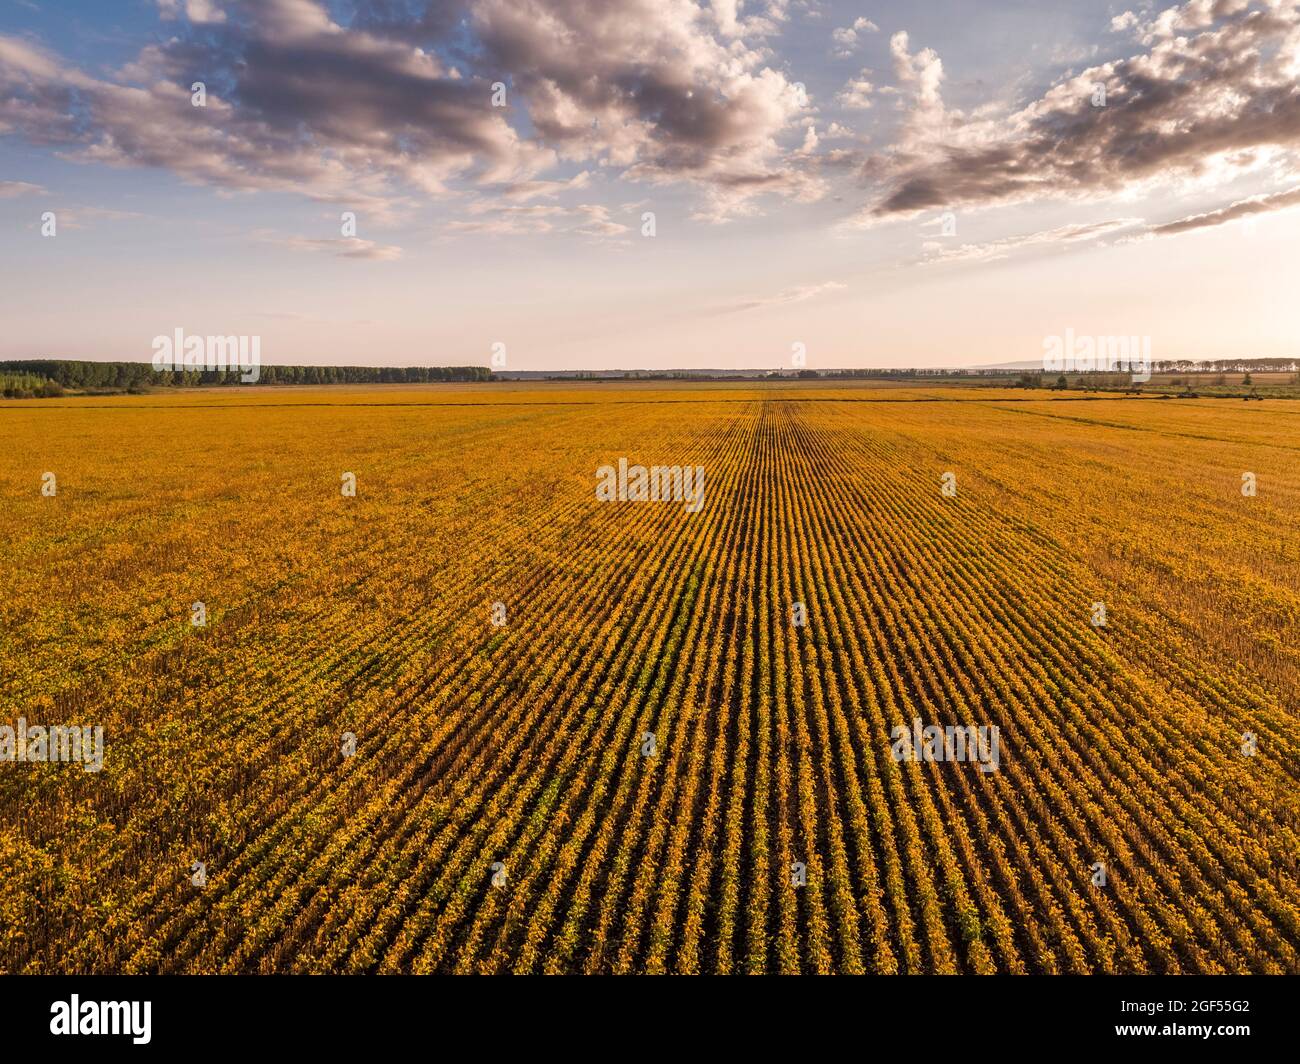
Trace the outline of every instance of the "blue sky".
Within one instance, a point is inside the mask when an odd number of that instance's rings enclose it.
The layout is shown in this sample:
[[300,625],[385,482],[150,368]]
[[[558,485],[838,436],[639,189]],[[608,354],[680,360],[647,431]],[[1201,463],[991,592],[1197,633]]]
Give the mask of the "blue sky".
[[[1290,0],[1197,0],[1169,8],[1093,3],[840,3],[653,0],[479,0],[471,5],[391,0],[323,5],[315,0],[132,0],[111,4],[0,0],[0,309],[7,322],[0,357],[148,359],[152,336],[173,331],[261,335],[265,362],[485,365],[493,342],[505,342],[512,369],[788,365],[793,344],[805,345],[808,366],[973,365],[1038,358],[1046,335],[1150,335],[1155,357],[1293,356],[1296,321],[1285,285],[1295,230],[1299,13]],[[205,82],[204,107],[193,107],[192,82]],[[494,83],[506,84],[506,107],[492,106]],[[356,214],[356,236],[344,233],[343,212]],[[57,219],[54,237],[41,233],[47,211]]]

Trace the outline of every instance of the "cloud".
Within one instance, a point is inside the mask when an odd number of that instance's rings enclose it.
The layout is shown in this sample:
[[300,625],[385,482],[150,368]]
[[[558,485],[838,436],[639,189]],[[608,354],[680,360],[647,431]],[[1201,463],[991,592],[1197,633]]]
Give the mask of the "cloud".
[[[87,165],[159,168],[227,194],[281,191],[363,212],[375,224],[405,221],[429,198],[520,206],[590,199],[589,189],[620,179],[652,189],[683,186],[694,192],[689,217],[712,225],[761,214],[774,202],[814,203],[853,170],[867,191],[854,223],[864,226],[942,208],[964,211],[1049,198],[1081,203],[1146,193],[1178,183],[1216,187],[1266,167],[1295,175],[1300,138],[1300,13],[1294,0],[1193,0],[1164,10],[1123,12],[1107,20],[1132,54],[1062,78],[1035,98],[960,110],[944,102],[945,66],[937,53],[902,30],[888,37],[890,73],[863,69],[835,94],[833,103],[847,111],[898,106],[892,143],[865,156],[831,142],[852,134],[824,120],[772,48],[772,39],[805,4],[788,0],[269,0],[156,0],[162,31],[118,69],[85,68],[25,37],[0,35],[0,132]],[[830,33],[835,47],[857,49],[879,27],[862,16]],[[503,214],[493,223],[504,231],[560,224],[554,216]],[[191,106],[193,81],[206,83],[206,107]],[[490,103],[496,82],[506,84],[506,107]],[[1091,106],[1097,84],[1105,86],[1106,106]],[[484,226],[488,217],[466,211],[463,222]],[[621,223],[593,220],[592,232]]]
[[788,0],[768,0],[764,14],[740,18],[739,10],[744,0],[710,0],[713,17],[719,30],[724,36],[733,38],[744,36],[766,37],[779,32],[781,25],[787,18]]
[[[282,190],[381,213],[391,212],[412,190],[438,194],[453,177],[497,182],[525,178],[552,158],[543,148],[523,142],[498,109],[488,106],[489,85],[450,77],[442,61],[413,47],[338,27],[313,0],[266,0],[240,4],[239,18],[207,29],[203,41],[172,40],[147,47],[113,81],[85,75],[61,58],[17,38],[0,37],[0,130],[16,130],[32,143],[54,147],[77,161],[115,166],[145,166],[169,169],[186,181],[231,191]],[[192,106],[190,88],[194,70],[207,72],[207,107]]]
[[870,69],[864,68],[857,79],[852,79],[848,81],[835,98],[836,102],[841,106],[847,109],[857,110],[868,109],[874,105],[870,97],[875,90],[873,85],[866,75],[870,73]]
[[145,216],[137,212],[83,205],[52,208],[59,230],[84,230],[97,221],[122,221],[139,219]]
[[[631,226],[614,220],[610,209],[600,204],[580,204],[570,207],[553,204],[504,204],[489,200],[477,200],[469,205],[467,212],[471,217],[451,221],[441,227],[443,233],[457,235],[473,234],[495,236],[523,236],[560,233],[584,237],[597,242],[618,241],[631,230]],[[637,205],[628,205],[623,209],[632,209]]]
[[[927,241],[922,247],[924,256],[916,265],[948,264],[955,262],[990,262],[1006,259],[1016,252],[1031,248],[1054,247],[1068,247],[1076,244],[1098,242],[1101,238],[1141,226],[1144,221],[1139,218],[1121,218],[1093,223],[1074,223],[1046,230],[975,244],[946,244],[937,240]],[[937,218],[924,224],[936,224],[941,220]]]
[[623,237],[631,228],[627,225],[613,220],[609,209],[603,205],[583,204],[574,209],[579,222],[572,230],[576,234],[596,240],[614,240]]
[[[717,225],[745,216],[753,216],[761,213],[756,199],[763,194],[777,195],[785,199],[803,203],[815,202],[826,194],[826,182],[813,170],[791,168],[784,171],[764,171],[717,175],[705,189],[705,203],[690,215],[692,220]],[[812,157],[807,161],[819,168],[824,157]]]
[[507,200],[523,202],[536,198],[555,198],[564,192],[587,189],[591,184],[592,172],[584,170],[568,180],[535,180],[510,183],[501,189],[501,195]]
[[284,234],[266,230],[258,230],[253,235],[259,242],[298,251],[304,251],[329,255],[342,258],[371,261],[394,261],[401,257],[402,249],[396,246],[379,244],[373,241],[354,237],[347,238],[343,237],[323,239]]
[[22,196],[47,194],[47,190],[39,185],[27,182],[13,181],[0,181],[0,199],[15,198]]
[[[1092,223],[1076,223],[1037,232],[975,244],[952,244],[939,240],[928,240],[923,245],[924,256],[916,265],[945,264],[955,262],[989,262],[1007,258],[1015,252],[1034,247],[1067,247],[1079,243],[1127,244],[1214,227],[1246,218],[1300,206],[1300,185],[1280,192],[1255,196],[1235,201],[1223,207],[1154,225],[1146,225],[1142,218],[1127,217]],[[921,223],[926,227],[940,225],[941,215]],[[1114,242],[1102,239],[1117,236]]]
[[864,17],[859,17],[850,26],[833,30],[832,35],[832,41],[834,45],[833,53],[836,58],[847,58],[853,54],[860,45],[862,35],[879,32],[879,28],[875,23]]
[[[770,1],[758,15],[737,18],[735,4],[714,6],[721,25],[695,0],[481,0],[410,6],[398,0],[358,0],[348,25],[319,0],[161,0],[159,15],[177,26],[177,34],[145,47],[117,73],[93,76],[29,40],[0,36],[0,133],[13,132],[83,163],[166,168],[186,181],[235,192],[288,191],[393,218],[412,211],[419,199],[492,184],[522,194],[550,195],[542,176],[562,161],[589,163],[650,184],[685,182],[702,189],[710,215],[751,213],[756,199],[766,194],[807,196],[818,181],[790,179],[789,169],[801,165],[779,139],[807,105],[802,90],[769,63],[771,53],[750,39],[774,31],[786,17],[785,2]],[[192,107],[190,85],[197,78],[206,84],[207,107]],[[507,108],[490,105],[495,82],[506,83]]]
[[909,50],[909,34],[905,31],[899,31],[890,37],[890,50],[895,77],[900,86],[911,90],[914,102],[908,136],[914,137],[921,132],[936,132],[942,124],[945,113],[940,91],[944,75],[942,62],[934,49],[926,48],[913,55]]
[[555,219],[565,213],[564,208],[544,205],[518,206],[483,203],[478,209],[471,211],[478,217],[452,220],[441,226],[442,232],[450,234],[479,234],[496,236],[513,235],[532,235],[553,232],[556,227]]
[[181,0],[157,0],[160,16],[165,21],[171,21],[178,18],[182,10],[190,22],[197,24],[208,24],[225,22],[226,16],[214,0],[184,0],[183,5]]
[[1239,219],[1300,206],[1300,186],[1280,192],[1252,197],[1236,201],[1222,208],[1150,227],[1147,232],[1154,236],[1174,235],[1194,230],[1222,225]]
[[[1155,18],[1145,21],[1133,11],[1126,11],[1112,19],[1110,26],[1112,32],[1131,31],[1144,44],[1149,46],[1157,40],[1171,38],[1191,30],[1204,29],[1223,19],[1242,14],[1251,6],[1251,0],[1190,0],[1185,4],[1164,9]],[[1289,0],[1276,0],[1266,6],[1280,8],[1288,5]]]
[[[1090,68],[1053,86],[1040,98],[1008,116],[946,112],[938,93],[943,69],[934,53],[909,54],[905,34],[891,40],[898,80],[912,89],[908,123],[898,145],[867,160],[862,176],[881,191],[856,219],[862,225],[938,208],[975,208],[1040,199],[1090,201],[1150,190],[1177,181],[1218,185],[1288,156],[1300,145],[1300,94],[1296,90],[1300,16],[1295,4],[1270,3],[1260,7],[1245,0],[1196,0],[1157,17],[1147,52]],[[1093,106],[1094,86],[1105,85],[1105,106]]]
[[[706,20],[700,5],[684,0],[656,3],[639,0],[476,0],[470,19],[483,50],[482,68],[510,72],[540,140],[565,159],[621,169],[628,179],[655,184],[683,181],[699,186],[709,203],[705,213],[716,219],[753,213],[755,200],[766,193],[805,195],[816,183],[789,179],[790,160],[777,139],[804,111],[805,94],[782,72],[766,64],[767,52],[742,40],[746,24],[735,21],[735,5],[715,7],[713,20]],[[718,35],[704,31],[710,21],[720,26]],[[778,8],[768,5],[768,20]]]
[[1110,31],[1114,33],[1121,33],[1136,27],[1140,21],[1137,15],[1131,11],[1126,11],[1120,15],[1113,17],[1110,24]]
[[847,288],[843,282],[829,281],[816,284],[800,285],[785,289],[771,296],[749,298],[737,303],[717,309],[717,313],[731,313],[782,305],[804,302],[829,292]]

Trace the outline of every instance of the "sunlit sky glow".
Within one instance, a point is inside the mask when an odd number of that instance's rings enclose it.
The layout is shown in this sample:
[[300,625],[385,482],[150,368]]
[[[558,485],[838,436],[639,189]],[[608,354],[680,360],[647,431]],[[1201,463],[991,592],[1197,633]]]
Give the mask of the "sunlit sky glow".
[[[1300,243],[1300,2],[1284,0],[1198,0],[1168,8],[1073,0],[847,3],[812,0],[447,0],[122,0],[114,3],[0,0],[0,356],[148,360],[153,336],[172,332],[260,335],[266,363],[386,365],[487,364],[493,342],[506,343],[510,369],[789,366],[792,343],[806,344],[809,367],[978,365],[1039,359],[1048,334],[1150,335],[1155,359],[1298,356],[1294,250]],[[341,235],[341,212],[356,212],[357,237]],[[207,107],[191,106],[192,82],[206,83]],[[44,211],[56,213],[57,237],[41,236]],[[506,83],[506,108],[492,106],[493,82]],[[642,236],[643,214],[654,212],[655,236]]]

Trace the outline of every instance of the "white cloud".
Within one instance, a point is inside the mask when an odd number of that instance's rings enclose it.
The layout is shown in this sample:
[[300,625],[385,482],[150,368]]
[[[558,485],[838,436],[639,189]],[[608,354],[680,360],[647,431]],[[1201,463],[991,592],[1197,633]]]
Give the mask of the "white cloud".
[[850,26],[836,29],[832,31],[833,53],[836,58],[846,58],[852,55],[860,45],[862,36],[866,34],[879,32],[879,28],[875,23],[864,17],[859,17]]
[[870,80],[865,76],[871,73],[870,69],[864,68],[856,79],[849,80],[835,97],[836,102],[845,109],[857,110],[870,109],[873,105],[871,96],[875,92],[875,88]]

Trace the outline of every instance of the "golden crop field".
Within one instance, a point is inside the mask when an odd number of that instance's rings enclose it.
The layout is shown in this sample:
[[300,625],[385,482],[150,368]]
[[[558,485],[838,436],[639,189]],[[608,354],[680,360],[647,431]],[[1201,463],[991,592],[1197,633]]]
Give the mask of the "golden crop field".
[[[0,761],[0,970],[7,972],[1300,972],[1300,407],[1285,401],[1042,398],[1043,392],[730,384],[207,389],[189,394],[9,401],[0,411],[0,725],[103,727],[102,764]],[[702,468],[700,503],[601,500],[598,469],[620,463]],[[897,747],[929,729],[973,729],[966,760],[919,742],[900,760]]]

